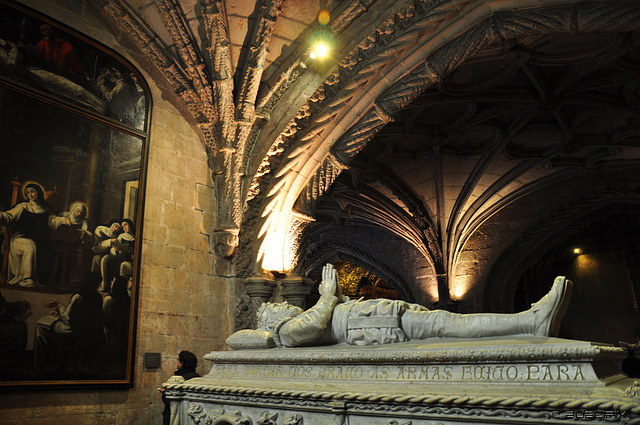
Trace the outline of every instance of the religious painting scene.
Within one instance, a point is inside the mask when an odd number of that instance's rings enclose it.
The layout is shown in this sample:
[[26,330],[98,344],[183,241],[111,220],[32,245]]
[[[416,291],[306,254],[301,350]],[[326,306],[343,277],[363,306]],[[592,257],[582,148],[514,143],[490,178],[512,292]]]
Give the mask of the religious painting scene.
[[[104,106],[99,110],[83,102],[76,111],[63,107],[67,97],[58,91],[70,90],[67,94],[77,101],[79,90],[88,96],[90,91],[83,60],[67,42],[57,41],[57,51],[46,42],[30,44],[30,32],[20,34],[22,42],[15,38],[3,39],[3,62],[0,70],[7,83],[0,85],[0,216],[1,242],[0,295],[0,383],[55,382],[61,380],[125,380],[130,355],[134,309],[135,253],[138,222],[137,211],[144,140],[89,117],[87,110],[113,116],[115,109],[106,109],[108,99],[91,95]],[[20,20],[15,11],[0,15],[26,31],[36,24],[34,18],[25,15]],[[144,108],[138,111],[133,103],[126,103],[125,107],[134,112],[122,122],[142,112],[143,119],[137,124],[144,125]],[[54,79],[41,86],[33,79],[36,74]],[[93,73],[95,89],[108,80]],[[58,99],[56,105],[40,92],[41,88]],[[6,60],[17,52],[10,49],[25,49],[16,53],[25,61]],[[42,31],[54,31],[49,24],[40,23]],[[36,87],[22,94],[22,83]],[[64,82],[54,89],[53,81]],[[86,88],[71,82],[74,78]]]
[[71,103],[138,129],[143,130],[146,106],[146,96],[136,74],[111,57],[90,44],[78,39],[49,21],[40,19],[0,3],[0,67],[5,75],[23,85],[32,87],[46,93],[57,100]]

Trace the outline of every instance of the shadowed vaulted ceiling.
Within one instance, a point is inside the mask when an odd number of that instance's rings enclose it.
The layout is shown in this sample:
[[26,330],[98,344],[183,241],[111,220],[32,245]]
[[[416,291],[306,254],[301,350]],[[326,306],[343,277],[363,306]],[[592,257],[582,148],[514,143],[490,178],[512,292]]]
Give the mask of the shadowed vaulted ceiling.
[[[469,305],[508,308],[514,289],[503,282],[515,281],[546,250],[552,234],[561,239],[577,228],[576,219],[601,214],[607,205],[637,197],[637,170],[640,153],[640,2],[634,1],[519,0],[503,1],[294,0],[232,1],[200,0],[102,0],[102,8],[123,35],[138,44],[152,65],[164,75],[184,116],[198,129],[209,156],[218,203],[213,246],[217,247],[217,272],[248,276],[267,270],[314,275],[326,261],[348,260],[365,268],[395,287],[403,298],[428,304],[453,298],[469,300]],[[318,29],[330,32],[336,41],[330,57],[320,62],[309,59],[309,36]],[[316,15],[325,7],[332,17],[327,27],[319,24]]]

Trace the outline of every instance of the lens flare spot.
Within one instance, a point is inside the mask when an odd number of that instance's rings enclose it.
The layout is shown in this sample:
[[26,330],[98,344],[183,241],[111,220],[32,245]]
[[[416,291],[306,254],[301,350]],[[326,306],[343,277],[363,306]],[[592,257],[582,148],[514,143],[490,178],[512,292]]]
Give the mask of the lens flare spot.
[[318,16],[318,20],[321,25],[327,25],[330,21],[330,14],[328,10],[327,9],[323,9],[319,12]]

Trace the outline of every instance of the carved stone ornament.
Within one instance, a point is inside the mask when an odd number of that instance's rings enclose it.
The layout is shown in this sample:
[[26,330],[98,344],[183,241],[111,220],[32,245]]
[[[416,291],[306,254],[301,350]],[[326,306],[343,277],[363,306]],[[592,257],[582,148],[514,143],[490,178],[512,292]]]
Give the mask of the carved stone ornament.
[[184,377],[178,375],[174,375],[169,378],[168,383],[176,384],[180,384],[184,382],[186,382],[185,381]]
[[[432,425],[470,421],[484,424],[517,423],[570,423],[558,419],[556,412],[591,410],[623,415],[626,423],[640,423],[639,382],[619,373],[619,363],[627,354],[625,349],[586,342],[543,337],[527,338],[500,338],[456,340],[437,338],[426,341],[354,348],[341,345],[287,349],[225,351],[206,354],[205,359],[213,364],[210,374],[178,384],[165,384],[169,397],[191,416],[196,424],[236,425],[252,417],[255,424],[274,425],[302,425],[292,413],[303,415],[306,424],[319,425]],[[224,409],[232,403],[244,417],[224,413]]]
[[213,240],[216,254],[223,258],[231,258],[234,254],[239,242],[239,229],[227,229],[223,230],[215,231],[213,236]]
[[255,306],[258,307],[263,303],[267,302],[271,297],[277,284],[275,280],[264,276],[253,276],[246,279],[244,282],[245,289]]
[[265,411],[261,413],[259,419],[258,417],[257,425],[277,425],[278,412],[273,412]]
[[201,404],[191,403],[187,411],[187,413],[193,420],[195,424],[200,425],[254,425],[250,417],[244,416],[239,410],[232,414],[227,414],[223,408],[213,412],[207,413]]
[[303,425],[303,417],[300,413],[296,413],[294,414],[287,414],[284,421],[283,425]]
[[282,297],[291,304],[304,309],[305,307],[307,297],[309,296],[315,283],[313,280],[305,277],[297,276],[288,276],[282,280]]
[[640,381],[635,381],[634,383],[625,390],[624,395],[626,398],[640,398]]

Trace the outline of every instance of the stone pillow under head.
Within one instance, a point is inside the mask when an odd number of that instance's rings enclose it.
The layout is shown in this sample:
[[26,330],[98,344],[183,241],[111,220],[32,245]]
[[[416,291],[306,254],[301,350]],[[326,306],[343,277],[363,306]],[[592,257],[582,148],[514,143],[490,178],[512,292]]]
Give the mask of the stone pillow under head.
[[226,339],[226,344],[231,348],[235,350],[250,349],[265,349],[274,348],[277,346],[272,333],[268,331],[248,329],[244,329],[234,333]]

